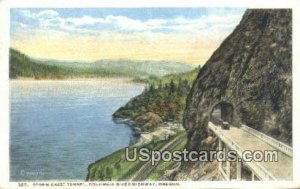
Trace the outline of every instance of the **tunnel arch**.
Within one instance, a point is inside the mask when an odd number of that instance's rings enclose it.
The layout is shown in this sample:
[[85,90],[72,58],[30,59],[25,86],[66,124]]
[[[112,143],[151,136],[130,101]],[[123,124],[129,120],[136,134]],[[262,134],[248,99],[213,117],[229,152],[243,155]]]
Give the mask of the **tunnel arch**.
[[210,111],[210,121],[217,122],[221,122],[225,121],[231,124],[234,122],[234,106],[232,103],[225,101],[221,101],[216,103],[215,103],[212,107]]

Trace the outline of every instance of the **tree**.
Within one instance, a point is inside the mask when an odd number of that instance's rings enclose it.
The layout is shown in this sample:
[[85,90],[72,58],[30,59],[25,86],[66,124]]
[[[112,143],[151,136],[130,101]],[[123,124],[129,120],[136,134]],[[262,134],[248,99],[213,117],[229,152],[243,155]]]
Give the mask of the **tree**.
[[161,90],[162,88],[162,82],[163,81],[159,80],[159,84],[158,89]]
[[173,78],[170,83],[169,91],[170,93],[174,93],[176,89],[176,86],[173,80]]
[[155,89],[153,82],[150,86],[149,91],[151,93],[153,93]]

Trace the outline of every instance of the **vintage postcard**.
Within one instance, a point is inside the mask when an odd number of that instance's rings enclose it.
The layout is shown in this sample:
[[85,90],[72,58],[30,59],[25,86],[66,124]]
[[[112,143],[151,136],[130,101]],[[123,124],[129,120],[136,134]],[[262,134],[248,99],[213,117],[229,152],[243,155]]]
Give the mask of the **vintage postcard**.
[[170,188],[276,187],[281,188],[289,187],[294,188],[300,187],[297,163],[297,149],[299,142],[296,99],[298,95],[292,91],[297,87],[296,78],[297,73],[295,50],[297,46],[298,16],[299,3],[293,1],[271,4],[248,3],[226,4],[216,1],[211,4],[178,1],[178,4],[153,2],[120,3],[120,5],[88,2],[81,4],[75,2],[53,3],[30,2],[25,5],[18,2],[1,1],[2,36],[1,41],[1,89],[3,93],[1,97],[1,143],[1,176],[0,188]]

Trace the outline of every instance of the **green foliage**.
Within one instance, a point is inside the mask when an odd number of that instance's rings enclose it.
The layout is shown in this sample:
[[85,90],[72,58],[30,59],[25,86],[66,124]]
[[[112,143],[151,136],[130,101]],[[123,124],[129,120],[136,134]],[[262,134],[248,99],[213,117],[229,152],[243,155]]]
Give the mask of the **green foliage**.
[[[139,161],[139,160],[131,162],[127,161],[125,155],[125,148],[115,152],[97,161],[89,166],[88,171],[87,180],[93,181],[122,180],[127,180],[131,178],[146,162]],[[186,134],[183,130],[175,135],[166,140],[162,141],[153,141],[146,145],[138,147],[137,152],[141,148],[147,148],[151,150],[158,150],[162,148],[169,143],[176,140]],[[133,157],[133,148],[129,148],[129,157]],[[182,147],[182,142],[180,145],[180,150]]]
[[124,106],[118,109],[113,115],[116,118],[130,119],[133,120],[138,116],[144,114],[148,112],[152,112],[160,116],[163,121],[182,121],[186,102],[186,97],[190,90],[194,79],[199,69],[194,70],[186,73],[176,74],[172,74],[165,76],[161,79],[157,78],[152,78],[147,80],[148,85],[142,94],[132,99]]
[[[175,164],[176,162],[171,159],[171,161],[169,161],[163,162],[165,161],[160,162],[148,176],[146,179],[148,180],[152,180],[156,181],[160,180],[162,175],[164,174],[166,169],[171,166]],[[183,151],[186,147],[187,141],[185,140],[179,144],[172,150],[171,150],[172,152],[177,151]]]
[[9,70],[10,78],[25,77],[31,77],[36,79],[47,78],[55,78],[59,79],[64,77],[64,71],[58,67],[57,66],[43,65],[31,60],[25,55],[13,49],[10,49],[10,63]]
[[155,129],[162,121],[161,117],[156,114],[155,114],[151,112],[148,112],[146,113],[136,117],[134,120],[135,124],[135,127],[139,127],[141,131],[154,131]]

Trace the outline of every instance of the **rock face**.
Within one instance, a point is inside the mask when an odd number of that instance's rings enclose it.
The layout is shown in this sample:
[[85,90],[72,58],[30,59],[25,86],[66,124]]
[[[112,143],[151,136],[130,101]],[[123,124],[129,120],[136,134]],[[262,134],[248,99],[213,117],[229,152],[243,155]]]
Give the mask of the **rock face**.
[[262,9],[258,10],[252,9],[248,9],[245,13],[240,23],[231,34],[227,37],[202,68],[199,73],[187,98],[187,104],[184,119],[184,126],[188,134],[188,149],[198,149],[201,143],[208,135],[206,127],[207,127],[208,121],[212,119],[212,113],[214,109],[219,108],[221,112],[221,118],[237,126],[244,124],[267,134],[288,144],[292,144],[292,32],[292,11],[289,9]]

